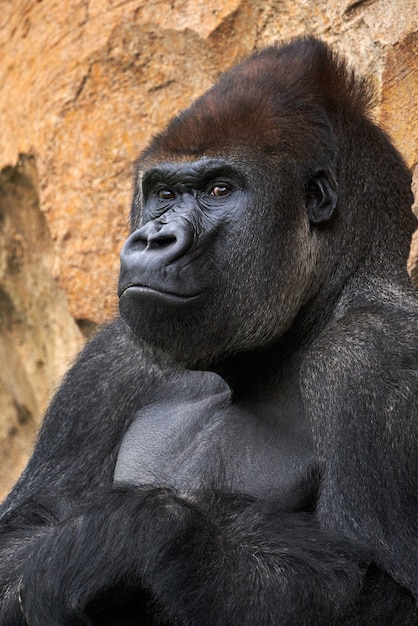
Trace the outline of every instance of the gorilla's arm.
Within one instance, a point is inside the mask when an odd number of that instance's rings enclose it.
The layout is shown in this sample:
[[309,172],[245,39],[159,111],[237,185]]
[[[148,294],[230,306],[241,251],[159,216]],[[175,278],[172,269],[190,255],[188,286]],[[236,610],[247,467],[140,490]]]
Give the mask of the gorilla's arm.
[[136,409],[141,406],[141,400],[156,382],[160,373],[156,365],[151,366],[130,336],[123,323],[118,320],[103,330],[88,344],[67,376],[50,406],[42,427],[37,445],[28,466],[15,487],[2,506],[0,521],[0,624],[17,626],[20,622],[17,591],[21,579],[23,563],[31,556],[34,544],[59,520],[64,518],[84,500],[88,501],[100,485],[111,485],[119,443]]
[[[135,487],[118,488],[111,494],[106,494],[81,516],[53,529],[48,538],[40,540],[36,556],[27,562],[23,584],[23,605],[30,626],[91,623],[85,617],[89,612],[89,600],[94,597],[103,611],[103,598],[117,597],[119,589],[130,584],[150,590],[164,615],[186,624],[259,624],[288,623],[303,623],[303,614],[320,615],[323,623],[332,623],[332,619],[343,613],[360,586],[363,573],[361,552],[344,540],[336,540],[319,529],[314,517],[308,514],[280,515],[274,507],[240,501],[211,500],[202,506],[180,499],[168,489],[145,490]],[[63,550],[72,557],[62,562]],[[97,516],[97,505],[105,515]],[[93,616],[101,623],[99,613]]]
[[[153,624],[172,623],[205,626],[295,624],[359,624],[355,616],[374,619],[374,623],[396,623],[396,615],[413,614],[411,599],[406,592],[403,596],[395,582],[375,569],[366,574],[368,558],[364,552],[348,540],[320,529],[314,515],[303,513],[288,514],[280,512],[274,505],[229,498],[208,498],[205,503],[186,502],[167,489],[143,490],[137,487],[117,487],[112,495],[105,493],[92,509],[62,526],[54,528],[48,538],[39,543],[38,553],[26,565],[22,594],[25,614],[31,626],[83,624],[102,624],[112,600],[117,604],[122,589],[143,588],[149,591],[154,603],[157,619]],[[392,592],[396,592],[400,598],[392,614]],[[138,605],[131,615],[141,621],[141,609]],[[72,559],[62,562],[62,548]],[[96,516],[97,504],[105,515]]]
[[120,441],[136,410],[142,406],[142,401],[157,383],[162,371],[147,358],[147,354],[140,344],[133,340],[130,332],[122,321],[118,319],[105,328],[88,343],[64,379],[45,416],[34,452],[24,472],[2,507],[3,512],[22,500],[50,494],[53,489],[56,498],[78,498],[82,495],[89,497],[99,485],[111,485]]
[[323,527],[335,530],[364,543],[374,552],[378,565],[411,591],[417,599],[418,579],[417,559],[418,549],[418,503],[416,495],[418,476],[418,423],[416,418],[418,389],[417,313],[386,307],[373,307],[349,314],[328,328],[319,339],[303,371],[305,403],[311,420],[319,456],[323,463],[324,471],[318,507],[318,519]]

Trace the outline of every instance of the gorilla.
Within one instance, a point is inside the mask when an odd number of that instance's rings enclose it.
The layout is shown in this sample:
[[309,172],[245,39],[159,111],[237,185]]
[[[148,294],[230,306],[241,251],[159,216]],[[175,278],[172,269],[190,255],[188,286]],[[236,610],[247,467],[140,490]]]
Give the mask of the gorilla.
[[324,43],[309,36],[257,52],[232,69],[151,141],[136,163],[130,234],[122,251],[119,287],[120,317],[99,332],[85,347],[51,402],[29,465],[1,508],[0,626],[255,626],[418,625],[418,299],[405,268],[414,223],[409,172],[390,141],[369,117],[370,88]]

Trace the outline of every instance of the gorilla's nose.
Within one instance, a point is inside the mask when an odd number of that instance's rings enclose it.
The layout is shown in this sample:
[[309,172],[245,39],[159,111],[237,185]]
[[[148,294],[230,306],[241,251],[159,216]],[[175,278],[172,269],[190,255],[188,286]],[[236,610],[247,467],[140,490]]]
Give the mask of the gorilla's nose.
[[128,238],[121,252],[121,262],[122,266],[139,265],[146,267],[155,267],[174,263],[188,252],[193,242],[193,237],[192,230],[185,220],[179,219],[168,223],[161,224],[155,221],[148,222],[143,226],[132,233]]

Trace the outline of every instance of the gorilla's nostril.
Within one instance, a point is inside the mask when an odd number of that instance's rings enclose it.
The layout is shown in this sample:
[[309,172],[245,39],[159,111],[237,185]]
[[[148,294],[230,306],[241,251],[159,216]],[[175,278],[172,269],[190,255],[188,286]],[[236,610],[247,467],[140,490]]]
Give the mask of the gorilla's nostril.
[[152,249],[153,248],[159,248],[168,247],[175,244],[177,240],[174,235],[160,235],[162,236],[150,237],[148,240],[148,247]]

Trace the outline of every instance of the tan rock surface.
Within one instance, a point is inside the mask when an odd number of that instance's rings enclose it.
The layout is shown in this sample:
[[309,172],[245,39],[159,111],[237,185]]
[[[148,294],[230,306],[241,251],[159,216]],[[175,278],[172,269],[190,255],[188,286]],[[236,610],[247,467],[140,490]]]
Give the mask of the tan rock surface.
[[[10,361],[11,379],[18,380],[19,367],[25,368],[25,384],[9,393],[10,381],[0,389],[0,407],[5,406],[2,415],[19,416],[14,401],[27,408],[35,423],[52,387],[58,362],[64,364],[80,342],[74,319],[83,330],[109,319],[115,313],[118,254],[128,228],[131,164],[150,136],[163,126],[170,117],[208,87],[222,71],[255,48],[305,32],[320,35],[335,46],[372,79],[377,94],[375,114],[404,153],[410,167],[418,162],[416,114],[417,86],[416,54],[418,23],[416,0],[220,0],[123,0],[12,1],[2,1],[0,17],[0,110],[1,132],[0,167],[14,166],[21,152],[35,157],[39,184],[39,209],[32,209],[31,218],[45,229],[34,237],[36,248],[28,247],[26,226],[13,221],[13,232],[6,231],[3,239],[5,250],[24,250],[38,270],[40,283],[30,284],[23,269],[16,282],[7,268],[2,275],[0,286],[10,296],[10,284],[15,284],[14,314],[25,321],[25,342],[17,334],[2,332],[8,355],[15,350],[20,364]],[[9,417],[0,417],[6,441],[10,428]],[[44,367],[37,369],[33,355],[41,351]],[[49,334],[42,327],[45,313],[49,320]],[[411,270],[417,261],[411,258]]]
[[82,344],[82,336],[68,309],[64,293],[57,286],[50,273],[54,258],[54,249],[45,218],[40,210],[37,183],[37,174],[33,158],[20,158],[17,166],[4,168],[0,175],[0,363],[0,413],[1,417],[0,446],[1,488],[5,489],[13,484],[17,472],[23,468],[31,448],[31,444],[53,388],[65,372],[75,353]]

